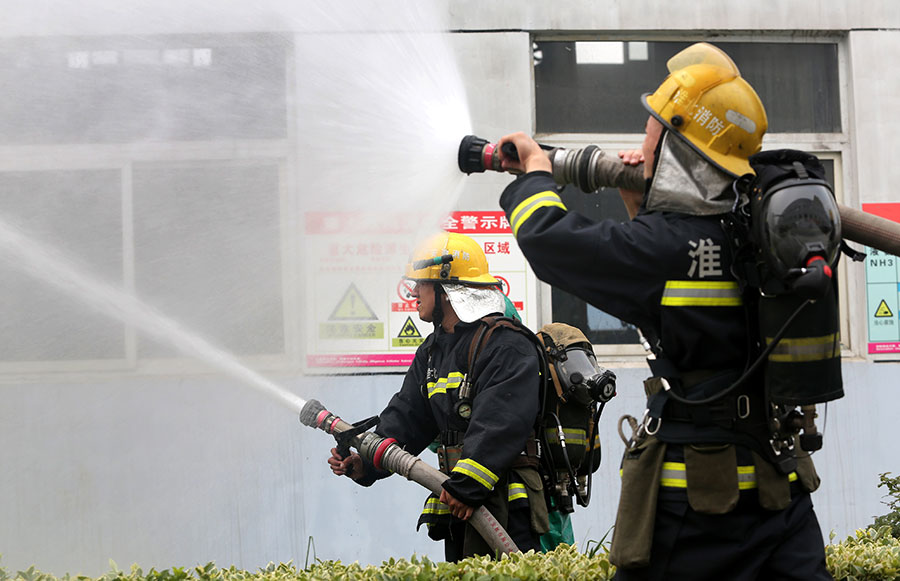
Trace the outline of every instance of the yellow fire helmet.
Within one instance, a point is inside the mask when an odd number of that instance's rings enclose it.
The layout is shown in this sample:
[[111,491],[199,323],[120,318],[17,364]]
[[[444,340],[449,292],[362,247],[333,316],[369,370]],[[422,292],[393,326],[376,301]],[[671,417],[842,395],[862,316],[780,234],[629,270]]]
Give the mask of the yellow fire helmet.
[[643,95],[642,102],[652,115],[714,165],[735,177],[753,172],[747,160],[752,155],[760,151],[763,137],[767,129],[767,117],[762,103],[755,91],[740,75],[738,68],[728,55],[713,45],[706,43],[696,43],[673,56],[666,64],[670,74],[654,93]]
[[499,286],[500,282],[489,273],[487,259],[479,243],[464,234],[443,232],[429,238],[415,250],[406,267],[405,278],[416,281],[430,281],[446,283],[485,286],[490,285]]

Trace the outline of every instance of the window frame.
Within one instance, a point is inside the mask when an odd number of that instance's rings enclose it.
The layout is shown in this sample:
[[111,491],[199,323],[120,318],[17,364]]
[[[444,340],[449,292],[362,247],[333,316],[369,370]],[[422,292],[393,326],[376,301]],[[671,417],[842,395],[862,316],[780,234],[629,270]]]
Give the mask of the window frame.
[[[844,184],[852,184],[849,165],[843,161],[850,159],[849,116],[847,77],[848,58],[846,36],[842,34],[830,34],[810,36],[757,35],[723,33],[704,36],[668,35],[657,33],[635,34],[571,35],[532,35],[532,43],[559,41],[581,41],[712,42],[723,41],[749,43],[757,42],[791,44],[801,42],[806,43],[835,44],[837,48],[838,95],[842,131],[838,133],[767,133],[763,140],[763,149],[791,148],[803,150],[833,162],[835,195],[839,203],[848,205],[855,196]],[[852,322],[864,320],[856,299],[859,295],[858,282],[849,282],[848,261],[844,256],[839,265],[840,330],[842,341],[842,357],[860,357],[860,346],[865,344],[864,333]],[[535,139],[543,144],[574,149],[595,145],[610,153],[628,149],[639,149],[643,141],[644,133],[563,133],[545,132],[535,134]],[[628,366],[643,361],[648,353],[640,344],[593,344],[598,360],[608,363],[612,361],[620,362]],[[552,286],[541,283],[541,321],[552,321]],[[533,101],[533,127],[537,126],[537,106]]]
[[[116,170],[121,174],[122,228],[122,281],[108,281],[120,285],[127,294],[135,291],[135,262],[132,172],[135,166],[154,165],[181,167],[210,163],[234,165],[276,165],[278,169],[279,242],[282,296],[283,352],[264,355],[245,356],[235,355],[236,359],[256,370],[284,372],[293,372],[301,368],[302,334],[300,318],[302,299],[299,229],[297,214],[299,210],[296,159],[298,148],[296,99],[297,85],[294,43],[284,43],[286,120],[286,137],[267,139],[230,139],[118,143],[0,144],[0,172],[71,170]],[[138,329],[122,320],[125,349],[122,358],[75,360],[0,361],[0,382],[21,381],[24,376],[33,380],[64,374],[88,377],[133,374],[201,374],[210,372],[210,364],[188,356],[165,358],[138,358]],[[204,35],[187,35],[201,39]]]

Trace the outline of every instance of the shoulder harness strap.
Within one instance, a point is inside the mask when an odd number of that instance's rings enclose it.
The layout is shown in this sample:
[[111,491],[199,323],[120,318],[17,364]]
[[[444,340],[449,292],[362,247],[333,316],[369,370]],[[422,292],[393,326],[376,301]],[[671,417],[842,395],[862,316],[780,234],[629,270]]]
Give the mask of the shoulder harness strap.
[[[471,390],[476,380],[475,364],[480,354],[483,350],[489,339],[498,327],[503,327],[520,333],[531,341],[537,351],[542,381],[549,377],[548,365],[544,353],[544,347],[539,337],[533,333],[518,320],[510,317],[489,315],[481,319],[481,326],[474,336],[470,345],[467,362],[465,382],[460,392],[461,398],[471,398]],[[543,412],[544,402],[544,397],[542,393],[541,411],[535,424],[537,424]]]
[[470,345],[467,362],[467,374],[470,378],[474,373],[474,364],[489,339],[498,327],[503,327],[511,329],[515,331],[525,333],[523,327],[514,319],[507,317],[489,315],[481,319],[481,326],[474,336]]

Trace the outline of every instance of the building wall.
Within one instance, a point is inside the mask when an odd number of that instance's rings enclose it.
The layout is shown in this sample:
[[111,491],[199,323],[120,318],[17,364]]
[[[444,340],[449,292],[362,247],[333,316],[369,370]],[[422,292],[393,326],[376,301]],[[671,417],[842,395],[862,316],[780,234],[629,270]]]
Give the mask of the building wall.
[[[50,373],[3,375],[0,383],[0,566],[12,572],[33,565],[47,572],[100,575],[112,559],[123,569],[136,562],[146,570],[207,563],[251,569],[290,559],[299,567],[315,558],[376,563],[391,556],[425,555],[441,560],[442,548],[413,527],[426,491],[396,476],[367,490],[331,475],[325,463],[332,443],[326,435],[301,426],[285,406],[246,383],[218,374],[170,368],[124,373]],[[782,2],[597,2],[574,0],[565,3],[481,2],[446,2],[453,44],[466,83],[474,133],[493,139],[514,130],[533,131],[533,83],[530,64],[531,33],[612,38],[632,35],[711,40],[733,33],[745,40],[770,36],[802,42],[820,35],[839,35],[847,75],[842,81],[847,101],[849,148],[844,160],[844,203],[857,208],[864,202],[900,201],[890,185],[900,183],[900,167],[892,158],[900,148],[900,68],[900,5],[890,0],[860,5],[848,1],[823,3],[818,11]],[[886,511],[877,485],[879,473],[896,471],[900,457],[889,433],[900,400],[898,363],[876,362],[866,356],[864,272],[852,265],[847,275],[851,349],[844,361],[845,398],[820,409],[819,425],[825,436],[825,448],[814,456],[824,484],[813,497],[826,541],[832,531],[839,539]],[[156,2],[151,9],[138,3],[123,4],[100,21],[90,12],[107,6],[62,9],[52,2],[31,2],[28,9],[4,6],[2,37],[109,34],[108,25],[121,34],[284,30],[304,14],[272,0],[259,2],[250,14],[237,2],[217,4],[215,19],[196,4]],[[620,395],[606,408],[601,426],[605,460],[595,478],[591,507],[577,510],[573,520],[579,546],[605,538],[614,520],[618,489],[617,462],[622,449],[615,425],[621,414],[640,415],[643,409],[640,383],[648,374],[640,360],[607,361],[618,376]],[[352,421],[377,414],[402,381],[399,375],[315,376],[277,370],[266,373],[275,383],[305,399],[315,398]],[[483,175],[470,177],[458,205],[466,209],[492,209],[509,176]],[[549,317],[546,287],[541,312]]]

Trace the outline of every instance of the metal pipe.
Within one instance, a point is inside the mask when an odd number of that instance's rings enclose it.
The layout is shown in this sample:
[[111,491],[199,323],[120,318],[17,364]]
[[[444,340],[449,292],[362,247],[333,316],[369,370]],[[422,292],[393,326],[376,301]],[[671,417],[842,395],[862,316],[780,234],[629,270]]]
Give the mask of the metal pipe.
[[[371,432],[365,432],[351,436],[349,443],[356,448],[360,456],[368,460],[377,468],[400,474],[406,478],[423,486],[436,495],[440,495],[443,482],[449,477],[403,449],[392,439],[381,437]],[[496,519],[484,506],[479,506],[468,521],[484,539],[492,550],[501,553],[519,552],[518,548],[505,530]],[[309,400],[300,411],[300,420],[303,424],[313,428],[320,429],[338,438],[343,433],[351,431],[354,427],[326,409],[318,400]]]
[[[543,146],[552,164],[552,175],[559,185],[574,185],[586,193],[594,193],[601,188],[609,187],[640,191],[646,189],[642,166],[627,166],[616,156],[608,154],[596,146],[592,145],[582,149],[572,150]],[[843,238],[900,257],[900,224],[838,203]],[[467,136],[461,141],[458,156],[459,169],[466,173],[482,172],[486,170],[501,171],[499,154],[500,148],[483,139],[472,136]],[[504,153],[515,155],[515,149],[504,149]]]

